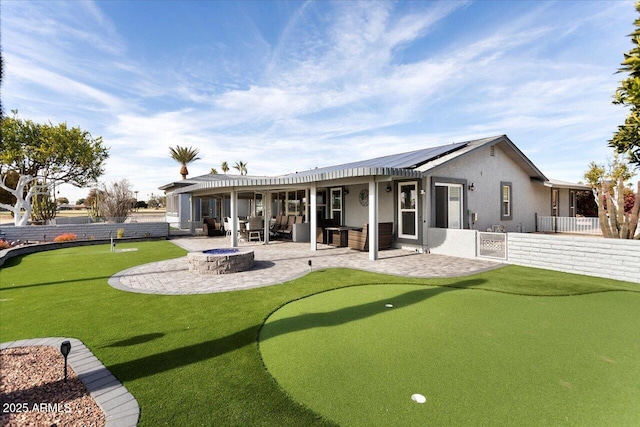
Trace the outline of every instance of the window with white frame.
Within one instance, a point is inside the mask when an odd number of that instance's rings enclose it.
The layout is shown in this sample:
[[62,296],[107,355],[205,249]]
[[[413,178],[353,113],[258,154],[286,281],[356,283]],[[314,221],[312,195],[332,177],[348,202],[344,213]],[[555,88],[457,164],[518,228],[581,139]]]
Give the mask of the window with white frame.
[[178,195],[176,194],[168,194],[166,197],[166,213],[167,215],[176,216],[178,215]]
[[399,223],[398,238],[417,239],[418,235],[418,209],[417,190],[418,188],[416,180],[411,182],[398,182],[398,221]]
[[342,224],[342,188],[334,188],[330,190],[331,198],[330,196],[331,212],[331,218],[335,220],[340,224]]
[[512,184],[509,182],[501,182],[500,186],[501,190],[501,211],[500,220],[512,220]]
[[552,189],[551,211],[552,216],[559,216],[559,190],[557,189]]
[[569,216],[571,217],[575,217],[576,215],[576,191],[572,190],[571,190],[569,194]]
[[458,183],[440,182],[436,182],[434,187],[435,195],[435,227],[440,228],[452,228],[459,229],[463,228],[463,219],[462,212],[464,204],[463,195],[463,185]]

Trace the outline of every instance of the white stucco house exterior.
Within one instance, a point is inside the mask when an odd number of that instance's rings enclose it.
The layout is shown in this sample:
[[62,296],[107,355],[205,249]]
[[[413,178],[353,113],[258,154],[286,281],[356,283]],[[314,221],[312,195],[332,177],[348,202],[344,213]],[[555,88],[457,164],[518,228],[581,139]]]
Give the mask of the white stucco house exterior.
[[[341,225],[359,227],[368,224],[393,222],[393,246],[426,251],[440,236],[439,229],[469,229],[484,230],[496,226],[510,232],[535,232],[536,216],[576,216],[575,192],[588,190],[588,186],[550,180],[524,155],[506,135],[501,135],[316,169],[278,176],[207,175],[170,183],[159,188],[167,194],[167,221],[185,225],[209,217],[263,216],[270,219],[276,215],[302,215],[312,231],[323,218],[332,218]],[[369,259],[377,259],[377,227],[370,227]],[[237,225],[232,221],[231,246],[237,245],[235,229]],[[310,238],[310,250],[317,250],[316,239]]]

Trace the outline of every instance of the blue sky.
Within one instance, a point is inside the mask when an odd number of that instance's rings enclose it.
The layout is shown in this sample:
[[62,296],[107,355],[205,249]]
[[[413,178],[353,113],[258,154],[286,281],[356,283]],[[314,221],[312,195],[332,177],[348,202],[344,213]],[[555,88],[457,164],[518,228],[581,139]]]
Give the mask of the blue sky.
[[[626,115],[624,108],[610,104],[621,75],[614,72],[631,45],[629,38],[636,15],[632,1],[492,1],[396,2],[138,1],[56,2],[2,1],[1,5],[2,46],[5,63],[2,102],[5,113],[18,108],[21,117],[41,122],[66,122],[102,136],[111,153],[103,180],[110,181],[128,177],[141,200],[165,183],[180,179],[178,165],[168,157],[168,147],[177,145],[198,147],[202,158],[189,166],[190,178],[205,173],[222,162],[246,161],[250,175],[274,175],[505,133],[548,177],[578,182],[592,159],[602,163],[611,152],[606,143]],[[75,200],[87,194],[87,190],[63,186],[60,195]]]

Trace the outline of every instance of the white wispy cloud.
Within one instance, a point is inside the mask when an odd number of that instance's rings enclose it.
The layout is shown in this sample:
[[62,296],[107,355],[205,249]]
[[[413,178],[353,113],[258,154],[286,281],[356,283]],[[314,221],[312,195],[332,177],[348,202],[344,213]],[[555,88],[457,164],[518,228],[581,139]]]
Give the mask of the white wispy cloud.
[[[607,151],[606,139],[624,117],[624,111],[611,106],[617,63],[600,63],[597,58],[580,57],[591,52],[585,45],[615,44],[621,58],[624,35],[631,30],[632,3],[585,3],[568,12],[561,2],[536,5],[509,19],[496,19],[469,32],[444,34],[438,30],[482,3],[449,2],[402,4],[387,2],[299,2],[273,45],[246,16],[238,17],[244,29],[236,46],[226,41],[205,42],[196,39],[165,65],[132,55],[126,39],[97,2],[48,3],[4,2],[2,20],[6,76],[3,91],[5,108],[20,108],[21,115],[41,121],[67,121],[103,136],[112,153],[105,178],[111,180],[126,176],[145,193],[179,176],[167,150],[176,144],[200,147],[202,159],[189,167],[193,177],[223,162],[247,161],[250,173],[277,174],[506,132],[547,175],[566,180],[576,179],[578,164]],[[567,164],[548,154],[565,152],[580,143],[583,147]],[[428,46],[423,54],[416,46]]]

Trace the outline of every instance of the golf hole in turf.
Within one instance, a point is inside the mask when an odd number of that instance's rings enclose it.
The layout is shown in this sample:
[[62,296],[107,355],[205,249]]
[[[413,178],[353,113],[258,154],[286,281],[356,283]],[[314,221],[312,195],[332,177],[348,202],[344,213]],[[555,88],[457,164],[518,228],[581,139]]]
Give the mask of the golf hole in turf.
[[419,403],[421,404],[426,402],[426,397],[420,394],[413,394],[411,397],[411,398],[414,402]]

